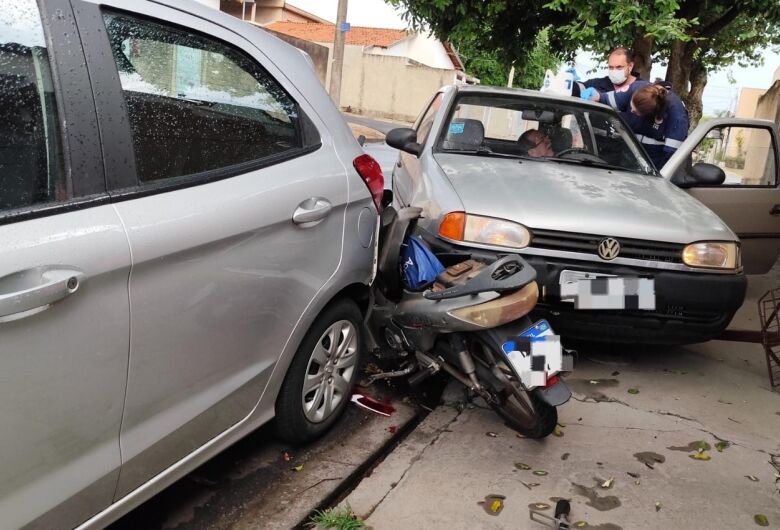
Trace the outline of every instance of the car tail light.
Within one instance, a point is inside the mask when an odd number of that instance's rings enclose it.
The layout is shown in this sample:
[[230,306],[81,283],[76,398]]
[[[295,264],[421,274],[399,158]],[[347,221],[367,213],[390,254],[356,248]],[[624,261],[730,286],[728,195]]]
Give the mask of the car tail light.
[[367,154],[364,154],[354,159],[353,165],[367,186],[371,194],[377,210],[381,213],[382,209],[382,201],[384,190],[384,177],[380,165],[374,158]]
[[461,241],[463,238],[465,228],[466,216],[465,212],[451,212],[444,216],[439,227],[439,235],[450,240]]
[[548,378],[547,377],[547,381],[545,387],[551,387],[558,383],[558,379],[559,380],[557,375],[554,375]]

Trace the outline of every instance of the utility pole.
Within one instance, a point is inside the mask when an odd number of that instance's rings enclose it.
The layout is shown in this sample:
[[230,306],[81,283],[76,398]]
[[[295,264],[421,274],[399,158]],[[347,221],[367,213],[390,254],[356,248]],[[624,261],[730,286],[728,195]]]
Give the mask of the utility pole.
[[510,71],[508,76],[507,87],[512,88],[515,74],[515,70],[514,61],[511,66]]
[[339,0],[338,4],[335,36],[333,50],[333,58],[331,70],[330,88],[329,92],[338,109],[340,107],[340,99],[343,63],[345,38],[347,7],[348,0]]

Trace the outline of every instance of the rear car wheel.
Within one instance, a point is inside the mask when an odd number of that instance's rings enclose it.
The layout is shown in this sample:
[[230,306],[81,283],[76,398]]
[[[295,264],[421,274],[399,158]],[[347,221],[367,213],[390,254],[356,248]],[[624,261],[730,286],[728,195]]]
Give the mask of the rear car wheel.
[[302,342],[288,371],[276,402],[276,429],[279,436],[288,442],[297,444],[309,442],[323,435],[336,421],[348,403],[358,372],[362,342],[360,310],[352,300],[343,299],[332,304],[317,318]]

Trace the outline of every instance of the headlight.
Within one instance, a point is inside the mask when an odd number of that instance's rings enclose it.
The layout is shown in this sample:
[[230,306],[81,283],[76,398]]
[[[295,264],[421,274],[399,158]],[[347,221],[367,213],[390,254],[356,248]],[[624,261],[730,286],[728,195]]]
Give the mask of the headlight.
[[469,214],[462,212],[452,212],[444,216],[439,228],[439,236],[452,240],[483,244],[493,246],[498,246],[510,248],[525,248],[530,242],[531,234],[525,227],[517,223],[505,220]]
[[683,262],[690,267],[717,268],[718,269],[737,269],[740,265],[740,256],[739,245],[734,242],[702,242],[688,245],[683,249]]

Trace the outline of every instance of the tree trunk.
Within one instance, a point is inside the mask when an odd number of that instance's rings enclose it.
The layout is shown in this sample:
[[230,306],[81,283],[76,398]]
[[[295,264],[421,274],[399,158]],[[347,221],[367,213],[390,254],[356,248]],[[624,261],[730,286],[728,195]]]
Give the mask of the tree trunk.
[[691,88],[684,101],[687,107],[689,113],[690,127],[691,131],[697,126],[702,115],[703,107],[702,98],[704,90],[708,80],[707,70],[700,61],[696,61],[692,66],[690,74],[690,80]]
[[666,79],[671,85],[674,92],[684,99],[686,98],[689,90],[688,85],[690,79],[695,47],[691,42],[687,43],[680,41],[673,41],[671,48],[671,52],[667,68]]
[[648,37],[643,35],[637,34],[635,37],[633,44],[634,58],[634,70],[638,72],[642,80],[650,80],[650,74],[652,66],[651,55],[654,41],[652,37]]

